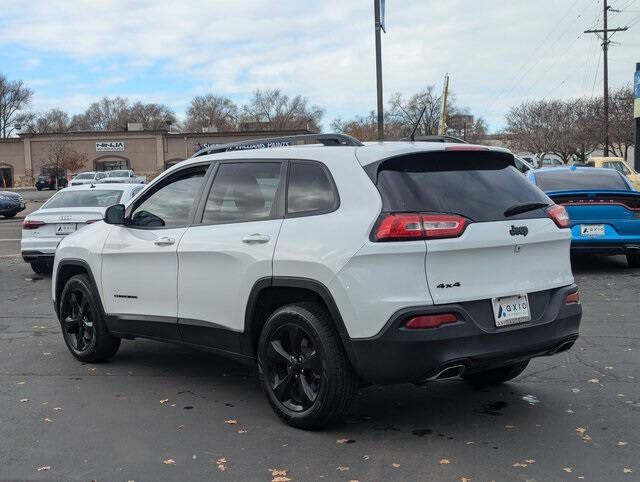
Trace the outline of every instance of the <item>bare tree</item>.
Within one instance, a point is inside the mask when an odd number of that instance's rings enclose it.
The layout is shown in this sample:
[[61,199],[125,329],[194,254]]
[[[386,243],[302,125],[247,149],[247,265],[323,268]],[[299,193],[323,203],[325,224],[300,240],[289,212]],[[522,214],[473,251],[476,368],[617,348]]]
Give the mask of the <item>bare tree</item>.
[[[426,106],[424,113],[416,131],[416,135],[434,135],[439,133],[441,125],[442,113],[442,95],[436,93],[434,86],[428,86],[426,89],[413,95],[406,100],[400,92],[394,93],[389,101],[389,110],[388,115],[389,119],[404,130],[404,135],[408,136],[418,120],[422,111]],[[448,115],[455,115],[457,111],[453,94],[448,96],[447,105]]]
[[46,169],[51,169],[55,174],[56,190],[58,187],[58,176],[65,175],[69,171],[74,174],[86,165],[88,158],[87,153],[80,153],[71,147],[69,141],[63,140],[56,142],[50,147],[47,162],[42,167]]
[[5,138],[10,137],[16,128],[21,112],[27,108],[33,96],[33,91],[24,85],[24,81],[10,81],[2,74],[0,74],[0,137]]
[[213,94],[208,94],[201,96],[197,96],[192,99],[186,113],[185,130],[192,132],[200,132],[207,127],[214,126],[222,131],[232,131],[237,129],[238,123],[238,107],[230,98],[222,96],[217,96]]
[[137,122],[142,123],[145,129],[158,130],[167,129],[169,125],[177,123],[177,119],[173,110],[166,105],[153,103],[145,104],[138,101],[128,108],[127,122]]
[[555,133],[551,121],[551,108],[547,101],[525,101],[519,105],[511,108],[506,116],[506,125],[505,134],[507,141],[511,148],[517,151],[524,151],[532,153],[541,159],[553,150],[555,145],[554,140]]
[[70,131],[70,118],[67,113],[59,109],[52,109],[49,111],[41,113],[28,112],[20,116],[20,123],[22,126],[22,132],[37,133],[57,133]]
[[366,117],[357,116],[353,119],[348,121],[344,121],[340,118],[337,118],[332,121],[331,126],[332,131],[349,135],[363,141],[371,141],[377,139],[377,117],[375,112],[371,111]]
[[616,90],[611,93],[609,110],[610,116],[610,147],[615,155],[627,159],[629,148],[634,145],[633,90],[632,85],[627,85]]
[[103,97],[100,101],[92,103],[84,113],[76,115],[72,118],[72,123],[74,130],[102,131],[111,130],[122,130],[126,127],[129,111],[129,100],[118,96],[113,98]]
[[316,131],[320,131],[320,123],[324,114],[324,110],[316,105],[309,105],[307,98],[299,95],[291,98],[277,89],[271,89],[262,91],[258,89],[254,93],[253,97],[247,105],[243,106],[241,119],[244,127],[251,129],[264,130],[305,129]]

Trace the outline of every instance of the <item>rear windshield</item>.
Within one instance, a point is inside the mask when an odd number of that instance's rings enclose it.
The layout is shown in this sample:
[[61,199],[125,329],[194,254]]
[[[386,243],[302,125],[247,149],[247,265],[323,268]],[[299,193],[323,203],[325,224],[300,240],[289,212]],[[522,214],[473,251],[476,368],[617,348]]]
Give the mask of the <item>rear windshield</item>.
[[[533,203],[551,204],[550,199],[534,186],[513,166],[511,156],[501,153],[475,152],[439,152],[399,157],[385,161],[378,167],[377,186],[382,198],[384,212],[430,212],[459,214],[473,221],[491,221],[507,219],[504,214],[507,209],[519,205]],[[546,216],[545,212],[539,209],[509,217],[508,219],[539,217]]]
[[114,171],[110,171],[107,175],[107,177],[129,177],[129,171],[121,170],[116,170]]
[[81,173],[83,174],[79,174],[74,178],[79,180],[82,179],[92,179],[94,178],[94,174],[92,173]]
[[119,202],[123,191],[119,190],[84,190],[80,191],[61,191],[44,204],[42,209],[52,208],[81,207],[108,207]]
[[624,181],[620,174],[613,170],[608,171],[604,169],[598,170],[591,168],[584,169],[548,171],[536,171],[535,176],[535,183],[545,192],[569,190],[629,190],[628,186]]

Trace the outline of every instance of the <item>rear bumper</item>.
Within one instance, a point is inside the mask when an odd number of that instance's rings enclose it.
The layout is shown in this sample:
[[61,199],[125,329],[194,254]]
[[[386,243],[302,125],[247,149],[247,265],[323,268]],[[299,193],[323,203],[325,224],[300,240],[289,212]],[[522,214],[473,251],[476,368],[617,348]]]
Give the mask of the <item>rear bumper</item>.
[[53,262],[55,255],[55,251],[52,253],[43,252],[39,251],[22,251],[21,253],[22,257],[25,262],[42,261],[49,261]]
[[[573,285],[548,291],[529,294],[532,314],[532,321],[526,323],[502,328],[495,328],[489,299],[466,303],[411,308],[397,312],[377,336],[366,339],[351,339],[347,344],[347,350],[354,369],[364,380],[377,384],[407,382],[419,382],[436,378],[444,372],[451,374],[471,373],[534,357],[549,355],[568,349],[577,340],[582,312],[581,304],[565,304],[566,295],[578,289]],[[416,315],[451,311],[457,314],[459,322],[434,329],[418,330],[408,330],[403,327],[408,318]]]
[[5,206],[0,207],[0,215],[8,214],[13,213],[17,213],[22,211],[27,207],[19,204],[15,204],[17,205]]

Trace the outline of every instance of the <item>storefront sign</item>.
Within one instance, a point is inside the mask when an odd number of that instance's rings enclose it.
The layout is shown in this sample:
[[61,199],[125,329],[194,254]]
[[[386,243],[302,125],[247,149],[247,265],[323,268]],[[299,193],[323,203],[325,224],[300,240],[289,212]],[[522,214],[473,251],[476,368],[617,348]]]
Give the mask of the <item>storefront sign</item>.
[[122,141],[100,141],[96,143],[96,152],[120,152],[125,150],[125,143]]
[[634,81],[634,118],[640,118],[640,70],[635,72]]

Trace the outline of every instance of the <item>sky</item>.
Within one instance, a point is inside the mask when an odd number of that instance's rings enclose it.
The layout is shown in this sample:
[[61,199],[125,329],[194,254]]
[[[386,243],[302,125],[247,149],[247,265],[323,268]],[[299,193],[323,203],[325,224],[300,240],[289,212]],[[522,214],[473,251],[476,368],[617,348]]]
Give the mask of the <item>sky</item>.
[[[174,1],[118,0],[28,1],[0,0],[0,72],[12,80],[22,79],[36,92],[30,109],[40,111],[57,108],[76,114],[103,96],[123,96],[130,99],[168,104],[181,118],[194,96],[209,93],[228,96],[241,105],[255,89],[279,88],[289,95],[301,94],[326,110],[323,122],[326,131],[335,117],[346,119],[375,110],[376,100],[373,0],[182,0]],[[396,91],[408,96],[432,84],[441,92],[446,72],[458,105],[487,120],[493,132],[504,126],[504,116],[510,107],[527,99],[562,98],[602,94],[602,51],[599,38],[582,30],[602,27],[602,0],[386,0],[387,33],[382,36],[383,87],[385,102]],[[611,6],[622,11],[609,14],[609,27],[630,25],[629,31],[616,33],[609,51],[609,78],[611,89],[632,82],[636,62],[640,62],[640,0],[610,0]]]

